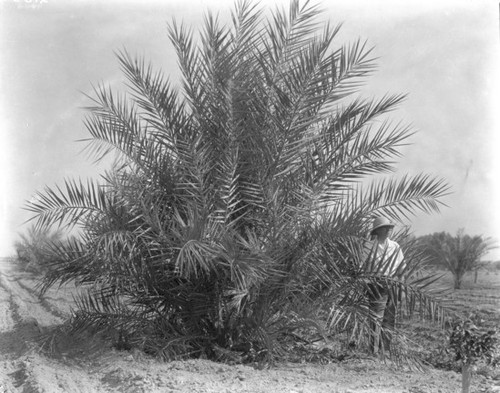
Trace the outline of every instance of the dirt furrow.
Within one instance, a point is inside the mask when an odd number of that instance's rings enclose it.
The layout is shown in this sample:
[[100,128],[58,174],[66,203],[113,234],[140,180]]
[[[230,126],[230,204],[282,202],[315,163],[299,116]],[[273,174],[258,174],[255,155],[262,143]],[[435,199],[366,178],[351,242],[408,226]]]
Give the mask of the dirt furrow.
[[1,279],[0,281],[0,333],[7,332],[13,329],[14,325],[14,321],[11,315],[10,308],[11,298],[10,300],[10,295],[7,290],[1,286]]
[[11,296],[11,303],[12,303],[19,321],[30,320],[35,319],[39,326],[50,326],[60,324],[64,321],[64,319],[56,315],[51,311],[48,311],[43,305],[41,300],[36,296],[24,289],[15,278],[2,277],[2,287],[9,292]]

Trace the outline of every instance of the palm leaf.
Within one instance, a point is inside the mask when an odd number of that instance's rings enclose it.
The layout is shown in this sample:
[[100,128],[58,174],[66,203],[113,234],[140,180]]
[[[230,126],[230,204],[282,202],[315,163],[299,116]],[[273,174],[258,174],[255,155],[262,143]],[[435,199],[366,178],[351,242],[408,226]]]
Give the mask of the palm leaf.
[[85,185],[81,180],[66,180],[63,189],[58,186],[54,188],[46,188],[44,193],[38,192],[33,199],[26,204],[25,209],[35,214],[32,219],[36,219],[36,226],[40,228],[48,226],[56,223],[61,227],[72,227],[79,224],[82,224],[93,215],[103,213],[111,203],[104,188],[93,180],[88,180]]
[[371,184],[361,199],[365,200],[363,208],[370,212],[388,216],[392,219],[398,220],[401,216],[407,218],[409,214],[415,214],[414,212],[418,210],[428,213],[439,211],[440,206],[447,206],[439,200],[449,194],[449,186],[441,179],[436,179],[424,174],[413,176],[406,175],[399,179],[383,179]]

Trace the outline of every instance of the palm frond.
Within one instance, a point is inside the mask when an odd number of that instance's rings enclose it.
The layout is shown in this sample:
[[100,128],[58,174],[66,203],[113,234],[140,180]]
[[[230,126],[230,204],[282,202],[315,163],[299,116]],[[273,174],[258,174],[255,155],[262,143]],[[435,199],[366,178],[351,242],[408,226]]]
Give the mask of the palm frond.
[[440,206],[447,206],[439,200],[449,194],[449,187],[443,179],[437,179],[425,174],[420,174],[415,176],[405,175],[399,179],[383,179],[372,183],[361,198],[363,199],[363,209],[373,215],[377,213],[383,215],[385,215],[395,220],[399,220],[401,216],[405,218],[419,210],[426,213],[439,212]]
[[117,57],[124,73],[130,82],[129,86],[133,93],[133,97],[138,106],[142,109],[141,116],[151,127],[150,133],[172,154],[176,155],[177,142],[178,138],[189,139],[189,117],[186,113],[184,103],[180,101],[177,91],[171,87],[170,83],[161,72],[154,72],[151,64],[146,65],[144,59],[133,58],[126,50],[117,53]]
[[93,180],[89,180],[85,183],[80,180],[66,180],[62,189],[58,185],[54,188],[46,187],[43,193],[39,191],[31,201],[27,202],[25,209],[35,214],[30,220],[36,220],[36,228],[42,228],[57,224],[61,227],[66,227],[70,228],[78,224],[82,225],[85,221],[95,214],[99,214],[105,211],[111,203],[111,201],[103,187]]

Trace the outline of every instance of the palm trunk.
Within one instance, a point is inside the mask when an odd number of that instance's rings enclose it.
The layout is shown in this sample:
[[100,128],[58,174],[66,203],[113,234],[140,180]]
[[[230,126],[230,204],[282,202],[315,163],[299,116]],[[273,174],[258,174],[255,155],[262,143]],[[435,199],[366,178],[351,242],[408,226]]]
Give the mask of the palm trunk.
[[454,277],[454,289],[461,289],[462,279],[463,281],[463,275],[457,274],[455,274]]
[[462,393],[469,393],[470,389],[471,382],[472,376],[472,365],[468,363],[462,365]]

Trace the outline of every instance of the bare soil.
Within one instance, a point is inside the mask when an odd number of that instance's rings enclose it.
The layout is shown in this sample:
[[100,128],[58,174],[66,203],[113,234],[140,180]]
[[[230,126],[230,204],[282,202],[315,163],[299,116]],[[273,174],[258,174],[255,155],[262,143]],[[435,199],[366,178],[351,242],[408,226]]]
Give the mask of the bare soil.
[[[135,351],[118,351],[94,337],[79,340],[66,334],[63,323],[70,314],[75,288],[67,287],[51,290],[41,299],[34,289],[35,281],[30,274],[16,270],[12,260],[3,258],[0,262],[0,392],[46,393],[109,392],[146,392],[207,393],[211,392],[284,393],[342,393],[346,392],[385,393],[407,392],[418,393],[455,393],[461,391],[461,377],[458,373],[430,368],[422,371],[399,368],[389,362],[385,363],[373,358],[353,358],[331,364],[283,363],[270,368],[260,369],[245,365],[230,365],[201,360],[162,362]],[[500,380],[475,375],[472,392],[500,392]],[[47,332],[54,332],[53,340],[46,340]]]

